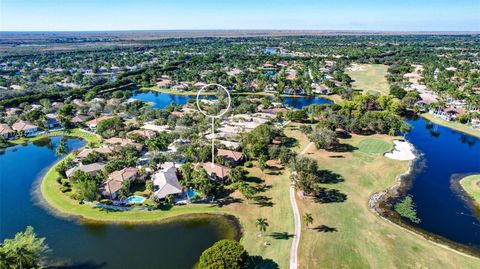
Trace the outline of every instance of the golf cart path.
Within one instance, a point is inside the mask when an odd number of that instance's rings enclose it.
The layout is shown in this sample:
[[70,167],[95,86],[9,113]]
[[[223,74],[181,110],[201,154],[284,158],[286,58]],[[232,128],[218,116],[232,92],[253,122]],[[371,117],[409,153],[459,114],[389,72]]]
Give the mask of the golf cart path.
[[[298,263],[297,265],[298,248],[300,240],[301,234],[301,223],[299,210],[296,202],[295,195],[295,189],[294,184],[291,184],[290,189],[290,200],[293,212],[294,218],[294,236],[292,242],[291,250],[290,255],[290,269],[297,269]],[[301,152],[300,155],[304,155],[313,144],[311,141]]]

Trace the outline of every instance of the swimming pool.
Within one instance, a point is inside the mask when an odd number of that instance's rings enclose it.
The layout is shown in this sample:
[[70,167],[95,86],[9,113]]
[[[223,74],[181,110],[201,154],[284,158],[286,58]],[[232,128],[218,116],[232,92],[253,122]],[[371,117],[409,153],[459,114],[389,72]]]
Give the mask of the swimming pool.
[[194,198],[198,196],[198,193],[194,190],[191,188],[187,190],[189,191],[186,192],[188,199],[190,199]]
[[130,204],[143,203],[146,199],[146,198],[139,196],[134,196],[136,195],[132,196],[131,196],[126,199],[126,202]]

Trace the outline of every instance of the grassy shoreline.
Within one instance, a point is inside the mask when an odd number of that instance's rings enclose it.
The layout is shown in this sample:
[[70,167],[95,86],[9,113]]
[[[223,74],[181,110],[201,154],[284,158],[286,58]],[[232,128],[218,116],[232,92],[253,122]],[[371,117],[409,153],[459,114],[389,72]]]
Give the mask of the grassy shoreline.
[[480,174],[478,175],[473,175],[467,176],[463,178],[459,181],[460,185],[462,188],[468,195],[473,201],[476,206],[480,206]]
[[32,137],[23,137],[10,140],[7,140],[7,143],[0,146],[0,149],[18,145],[27,144],[25,143],[34,142],[43,139],[51,137],[60,136],[80,138],[83,139],[89,143],[99,143],[101,139],[98,135],[91,134],[86,132],[84,132],[77,128],[66,131],[64,130],[60,130],[49,132]]
[[438,118],[429,113],[424,113],[420,115],[421,117],[434,123],[437,124],[447,127],[460,132],[480,138],[480,130],[478,130],[468,127],[467,125],[456,122],[448,122]]

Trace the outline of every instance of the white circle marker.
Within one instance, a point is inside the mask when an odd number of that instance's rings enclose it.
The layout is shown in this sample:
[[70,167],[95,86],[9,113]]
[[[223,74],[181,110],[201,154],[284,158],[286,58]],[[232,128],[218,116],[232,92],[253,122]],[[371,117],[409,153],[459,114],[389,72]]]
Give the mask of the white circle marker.
[[[225,114],[230,108],[231,104],[231,98],[229,93],[227,89],[223,86],[219,84],[208,84],[204,86],[197,92],[196,101],[197,109],[204,115],[211,118],[212,120],[211,130],[212,138],[212,169],[215,165],[214,144],[215,135],[214,128],[214,122],[215,118],[219,118]],[[220,110],[221,113],[217,114],[219,115],[210,115],[200,107],[200,96],[202,91],[207,88],[213,86],[219,88],[221,88],[227,95],[228,102],[227,107],[223,110],[225,111]]]

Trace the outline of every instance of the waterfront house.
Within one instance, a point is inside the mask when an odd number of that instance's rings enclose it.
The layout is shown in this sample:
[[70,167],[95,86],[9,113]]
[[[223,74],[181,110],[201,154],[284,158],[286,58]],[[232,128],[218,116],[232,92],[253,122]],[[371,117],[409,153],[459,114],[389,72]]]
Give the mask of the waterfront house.
[[178,180],[176,172],[177,170],[173,164],[169,165],[165,163],[162,170],[156,173],[152,177],[154,188],[154,196],[156,200],[165,199],[167,195],[172,195],[176,196],[182,194],[183,190]]
[[15,132],[11,127],[6,124],[0,123],[0,136],[5,139],[9,139],[15,137]]
[[230,170],[231,169],[227,167],[219,164],[214,164],[210,162],[205,162],[207,163],[203,163],[202,167],[204,168],[210,178],[211,179],[217,181],[225,181],[228,177]]
[[79,162],[84,158],[88,156],[88,155],[94,151],[94,149],[84,148],[86,149],[83,149],[75,156],[78,163]]
[[12,125],[12,129],[16,131],[17,134],[23,134],[28,137],[28,136],[32,136],[36,134],[38,131],[38,126],[37,126],[32,123],[28,121],[19,120]]
[[56,115],[51,113],[45,115],[45,119],[44,124],[45,128],[49,129],[53,129],[61,127],[59,122],[56,118]]
[[162,78],[158,80],[156,85],[157,85],[158,88],[167,88],[171,85],[172,81],[171,79],[163,78]]
[[318,94],[327,95],[331,94],[330,88],[328,86],[322,85],[317,85],[315,84],[313,91],[313,92]]
[[85,165],[81,164],[78,166],[73,167],[66,171],[67,178],[69,178],[78,170],[90,175],[94,176],[97,174],[102,172],[102,170],[105,166],[105,164],[103,163],[98,162],[96,163],[89,164]]
[[206,86],[207,84],[202,82],[198,82],[194,84],[194,87],[198,90],[199,90]]
[[101,184],[100,189],[102,195],[111,199],[115,199],[118,197],[118,193],[121,188],[124,181],[128,181],[133,182],[138,176],[138,168],[129,167],[110,173],[107,179]]

